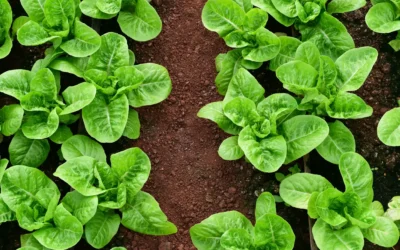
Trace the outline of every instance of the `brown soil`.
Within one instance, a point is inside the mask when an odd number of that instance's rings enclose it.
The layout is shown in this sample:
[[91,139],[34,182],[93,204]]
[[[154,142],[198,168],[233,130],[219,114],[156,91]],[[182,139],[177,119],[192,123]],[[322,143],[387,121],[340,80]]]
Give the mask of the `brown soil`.
[[[157,6],[164,25],[161,35],[153,41],[138,44],[130,41],[131,47],[136,53],[138,63],[152,62],[162,64],[169,70],[173,83],[173,90],[168,100],[158,105],[138,109],[142,125],[140,138],[136,141],[122,139],[117,143],[104,146],[109,154],[134,146],[140,147],[148,154],[152,161],[152,172],[149,180],[144,189],[155,197],[170,220],[176,224],[180,231],[176,235],[161,237],[144,236],[130,231],[121,226],[117,236],[105,249],[109,249],[114,246],[124,246],[128,249],[141,250],[194,249],[189,236],[189,228],[212,214],[235,209],[243,213],[252,221],[256,194],[263,191],[278,192],[278,185],[273,176],[260,173],[243,161],[228,162],[221,159],[217,153],[219,145],[226,136],[216,125],[211,122],[197,118],[196,112],[207,103],[222,99],[215,90],[214,81],[216,74],[214,60],[218,54],[227,51],[223,41],[215,34],[204,29],[201,22],[201,12],[206,0],[181,1],[177,0],[166,0]],[[370,163],[371,167],[379,167],[374,173],[375,181],[375,198],[386,204],[395,194],[400,194],[398,162],[400,155],[399,149],[384,146],[376,137],[376,125],[383,113],[396,106],[396,99],[399,93],[398,82],[400,78],[400,72],[397,68],[399,58],[387,44],[391,36],[374,34],[366,26],[363,21],[367,8],[353,13],[339,16],[355,39],[357,46],[373,46],[379,50],[380,54],[379,60],[364,87],[357,92],[374,108],[374,114],[371,118],[346,122],[356,137],[358,150]],[[0,73],[10,69],[22,68],[29,69],[35,61],[43,56],[44,47],[24,47],[15,42],[12,54],[0,63]],[[305,212],[278,204],[278,213],[290,222],[297,237],[295,250],[309,249],[307,217]],[[19,243],[19,236],[22,232],[16,223],[6,223],[0,226],[0,249],[16,249]],[[325,175],[340,188],[343,186],[336,166],[330,165],[314,153],[310,155],[312,172]],[[282,88],[273,73],[265,70],[259,70],[254,73],[266,89],[267,93],[281,92]],[[58,146],[52,145],[51,155],[42,168],[49,176],[59,163],[56,153]],[[120,32],[114,20],[102,23],[101,32],[113,31]],[[0,148],[1,157],[7,156],[8,138]],[[14,101],[0,94],[0,106]],[[93,249],[83,241],[73,249]],[[276,32],[276,24],[270,19],[269,27]],[[60,181],[56,180],[62,191],[68,187]],[[20,7],[12,0],[12,5],[20,12]],[[365,249],[383,249],[367,245]]]

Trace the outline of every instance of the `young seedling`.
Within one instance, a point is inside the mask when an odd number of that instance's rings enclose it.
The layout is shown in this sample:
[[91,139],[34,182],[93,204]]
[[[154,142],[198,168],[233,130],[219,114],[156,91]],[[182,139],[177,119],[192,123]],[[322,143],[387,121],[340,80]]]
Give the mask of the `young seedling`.
[[[365,21],[369,28],[375,32],[380,33],[390,33],[395,32],[400,30],[400,19],[397,14],[400,9],[400,2],[393,0],[371,0],[373,5],[367,13]],[[390,45],[396,52],[400,50],[400,33],[398,33],[397,37],[393,40],[389,42]]]
[[73,0],[46,0],[42,1],[28,0],[21,0],[21,3],[30,20],[26,22],[18,29],[17,36],[18,41],[23,45],[28,46],[35,46],[51,42],[54,50],[58,49],[61,53],[66,53],[74,57],[85,57],[91,55],[99,49],[101,43],[100,36],[91,28],[79,20],[81,15],[79,8],[79,1]]
[[307,154],[323,142],[328,135],[329,131],[328,124],[322,119],[313,115],[306,115],[298,111],[298,103],[295,98],[286,93],[274,94],[264,98],[264,89],[250,73],[244,69],[239,69],[230,84],[225,97],[223,101],[208,104],[197,113],[199,117],[211,120],[227,133],[233,136],[223,141],[218,151],[219,155],[226,160],[236,160],[244,157],[258,169],[264,172],[276,172],[283,164],[287,164],[296,160]]
[[317,220],[312,230],[315,241],[320,250],[346,249],[351,245],[351,249],[358,250],[362,250],[364,245],[364,238],[379,246],[388,247],[394,246],[399,241],[399,231],[395,223],[389,218],[382,216],[382,213],[376,213],[374,208],[376,204],[373,200],[373,179],[372,172],[368,163],[364,158],[356,153],[349,152],[342,155],[339,163],[339,167],[345,186],[345,192],[342,192],[332,186],[332,184],[322,176],[305,173],[301,173],[293,175],[283,180],[280,187],[280,195],[284,201],[294,207],[307,210],[310,217]]
[[171,91],[172,87],[171,80],[167,70],[162,66],[157,64],[149,63],[134,65],[135,57],[132,51],[128,49],[127,40],[122,36],[115,33],[106,33],[101,38],[102,43],[100,49],[87,59],[76,59],[68,57],[62,57],[54,60],[49,67],[61,71],[71,73],[83,78],[96,89],[95,97],[90,104],[83,109],[82,114],[86,130],[91,136],[100,142],[105,143],[111,143],[116,141],[123,135],[131,139],[138,139],[140,132],[140,124],[138,114],[135,110],[129,108],[129,106],[138,107],[153,105],[161,102],[167,98]]
[[202,250],[233,249],[265,249],[288,250],[294,249],[295,236],[291,227],[285,220],[276,214],[275,200],[271,193],[266,192],[261,194],[257,200],[255,213],[256,221],[255,226],[243,215],[236,211],[232,211],[215,214],[204,220],[200,223],[193,226],[190,230],[190,235],[193,243],[197,249]]
[[122,32],[134,40],[139,41],[147,41],[155,38],[160,34],[162,27],[162,22],[157,12],[156,11],[147,0],[132,0],[128,1],[120,0],[83,0],[80,4],[80,9],[84,15],[86,15],[96,19],[110,19],[118,15],[118,22]]

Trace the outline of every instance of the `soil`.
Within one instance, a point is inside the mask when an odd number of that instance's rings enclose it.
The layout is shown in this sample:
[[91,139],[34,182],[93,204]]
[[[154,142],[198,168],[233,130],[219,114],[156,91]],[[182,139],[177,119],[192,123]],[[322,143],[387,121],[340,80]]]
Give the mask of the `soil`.
[[[257,171],[244,161],[231,162],[222,160],[217,153],[219,145],[227,136],[213,123],[195,116],[199,109],[207,103],[221,99],[215,88],[214,81],[216,74],[214,60],[217,55],[228,50],[223,41],[214,33],[207,31],[201,23],[201,12],[206,0],[166,0],[154,2],[163,22],[163,30],[159,37],[149,42],[143,43],[129,42],[131,49],[136,53],[137,63],[151,62],[160,64],[168,68],[173,84],[173,90],[169,98],[161,104],[138,109],[141,121],[141,137],[135,141],[121,139],[117,143],[104,145],[108,155],[130,147],[140,147],[147,153],[152,161],[151,177],[143,189],[155,197],[170,220],[176,224],[179,230],[177,234],[171,236],[155,237],[138,234],[121,227],[116,237],[105,249],[109,249],[114,246],[123,246],[131,250],[184,250],[195,249],[190,241],[189,228],[212,214],[230,210],[238,210],[254,221],[254,206],[257,195],[265,190],[277,194],[279,184],[271,174],[264,174]],[[374,46],[380,53],[379,59],[365,85],[357,92],[374,110],[373,116],[367,119],[346,121],[346,125],[352,130],[357,142],[357,151],[369,161],[372,168],[378,168],[374,173],[375,198],[385,204],[394,196],[400,193],[399,149],[385,146],[376,138],[376,127],[379,120],[386,111],[396,106],[396,100],[399,95],[400,70],[396,67],[399,62],[399,54],[395,54],[387,44],[394,36],[375,34],[365,26],[364,18],[368,7],[351,13],[337,16],[346,25],[358,46]],[[42,58],[45,47],[24,47],[15,42],[12,52],[8,58],[1,61],[0,72],[19,68],[30,69],[36,60]],[[278,211],[292,226],[297,236],[295,250],[310,249],[306,212],[278,204]],[[340,188],[344,188],[337,167],[327,163],[315,153],[311,153],[309,163],[313,173],[323,174]],[[0,249],[9,250],[18,248],[19,236],[23,232],[16,223],[6,223],[0,226]],[[266,71],[264,65],[262,70],[253,72],[269,93],[282,92],[282,87],[273,72]],[[53,144],[49,158],[41,168],[51,177],[54,170],[60,163],[56,154],[59,146]],[[121,33],[114,19],[101,24],[101,33],[112,31]],[[7,137],[0,148],[0,155],[6,158],[9,139]],[[14,102],[14,99],[0,95],[0,106]],[[272,31],[284,31],[270,19],[268,26]],[[17,9],[17,17],[22,11],[18,1],[11,1],[13,9]],[[73,249],[93,249],[83,241]],[[66,191],[68,187],[59,180],[53,178],[62,191]],[[77,79],[66,77],[67,85],[79,83]],[[369,244],[364,249],[384,249]],[[287,173],[287,166],[280,171]]]

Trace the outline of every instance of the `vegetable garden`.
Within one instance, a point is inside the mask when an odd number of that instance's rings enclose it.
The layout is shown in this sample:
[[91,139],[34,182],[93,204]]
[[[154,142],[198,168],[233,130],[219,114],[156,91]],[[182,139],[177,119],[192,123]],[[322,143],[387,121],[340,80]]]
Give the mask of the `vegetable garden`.
[[400,2],[396,0],[236,0],[151,1],[142,0],[0,0],[0,188],[0,248],[32,250],[51,249],[179,249],[317,249],[326,250],[397,249],[400,229],[400,126],[398,52],[400,48]]

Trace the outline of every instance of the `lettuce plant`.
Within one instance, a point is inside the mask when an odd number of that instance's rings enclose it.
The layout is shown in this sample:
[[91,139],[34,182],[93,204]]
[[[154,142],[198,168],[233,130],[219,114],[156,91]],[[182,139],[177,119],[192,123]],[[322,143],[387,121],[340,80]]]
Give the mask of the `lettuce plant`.
[[[378,57],[378,52],[373,48],[369,47],[365,47],[348,50],[335,61],[328,57],[321,55],[318,49],[313,43],[309,42],[300,43],[296,38],[280,37],[284,51],[271,61],[270,68],[276,69],[276,74],[279,80],[283,83],[283,87],[292,92],[301,98],[300,103],[296,109],[322,117],[327,116],[337,119],[357,119],[372,116],[372,108],[368,105],[357,95],[349,92],[358,90],[364,83]],[[355,151],[355,144],[354,137],[341,121],[336,121],[332,123],[329,123],[330,131],[329,135],[323,143],[317,147],[317,151],[328,161],[337,164],[343,152]]]
[[261,194],[257,200],[255,212],[256,221],[255,226],[243,215],[236,211],[232,211],[215,214],[204,220],[200,223],[193,226],[190,230],[191,239],[195,247],[200,250],[235,249],[265,249],[290,250],[294,248],[295,236],[288,222],[276,214],[275,200],[272,194],[266,192]]
[[355,47],[354,42],[344,25],[330,14],[339,13],[343,13],[355,10],[365,6],[366,0],[336,0],[330,1],[326,7],[327,0],[251,0],[254,5],[264,10],[281,24],[288,27],[294,24],[301,34],[303,41],[311,41],[316,45],[323,55],[329,56],[334,60],[348,50]]
[[262,62],[268,61],[276,56],[280,49],[280,41],[277,35],[276,35],[265,28],[268,18],[268,14],[264,11],[258,8],[254,8],[250,1],[220,0],[208,0],[202,12],[202,20],[205,27],[211,31],[217,32],[225,41],[228,46],[234,48],[241,48],[240,53],[245,61],[253,67],[260,67]]
[[1,0],[0,3],[0,59],[1,59],[5,57],[11,52],[12,46],[12,39],[10,35],[10,30],[12,23],[12,10],[10,5],[8,1],[6,0]]
[[364,238],[379,246],[388,247],[394,246],[399,241],[399,232],[395,223],[390,219],[377,212],[375,208],[376,204],[373,200],[373,176],[368,162],[361,156],[353,152],[349,152],[342,155],[339,163],[339,167],[345,186],[345,192],[342,192],[332,186],[332,184],[322,176],[305,173],[301,173],[293,175],[283,180],[280,187],[280,195],[283,200],[290,205],[296,208],[307,209],[309,217],[317,219],[312,230],[315,241],[320,250],[348,249],[350,245],[353,250],[362,250],[364,245]]
[[21,0],[21,4],[28,15],[29,20],[18,29],[17,36],[18,41],[23,45],[28,46],[35,46],[49,42],[53,43],[54,48],[58,48],[69,55],[76,57],[85,57],[91,55],[99,49],[101,41],[97,32],[79,20],[81,15],[78,4],[80,2],[76,0],[46,0],[42,1],[28,0]]
[[96,19],[110,19],[118,15],[118,22],[122,32],[134,40],[139,41],[147,41],[153,39],[158,36],[162,28],[162,22],[157,12],[150,4],[148,0],[83,0],[80,4],[80,8],[83,14]]
[[280,168],[282,164],[287,164],[296,160],[310,152],[323,142],[328,135],[329,131],[328,124],[322,119],[313,115],[304,115],[304,112],[298,110],[298,103],[295,98],[286,93],[274,94],[264,98],[264,89],[250,73],[244,69],[239,69],[231,81],[224,100],[208,104],[197,113],[199,117],[214,121],[219,127],[232,136],[222,142],[218,152],[221,157],[226,160],[237,160],[244,156],[258,169],[264,172],[274,172]]
[[172,90],[171,81],[167,70],[159,64],[147,63],[138,65],[134,65],[134,53],[128,49],[127,40],[122,36],[115,33],[106,33],[101,38],[102,42],[99,50],[87,59],[76,59],[69,57],[61,57],[54,60],[49,66],[54,69],[75,74],[76,75],[82,77],[96,89],[96,93],[95,97],[88,106],[84,107],[82,113],[83,119],[87,132],[94,138],[103,143],[108,143],[115,142],[123,135],[131,139],[135,139],[139,137],[140,129],[140,124],[138,114],[135,110],[129,108],[129,106],[136,107],[146,106],[156,104],[166,99]]
[[388,204],[388,208],[385,213],[382,204],[378,201],[374,201],[373,206],[372,206],[375,212],[378,216],[383,216],[389,218],[393,221],[394,221],[399,230],[400,230],[400,196],[394,196]]
[[[156,200],[148,193],[140,191],[150,175],[151,164],[147,155],[140,148],[133,148],[111,155],[111,167],[107,164],[105,152],[100,144],[82,135],[75,135],[67,140],[62,146],[61,151],[67,162],[58,167],[54,175],[67,183],[75,190],[63,198],[62,203],[68,211],[78,218],[85,227],[85,238],[89,244],[98,249],[102,248],[109,243],[118,230],[120,224],[133,231],[151,235],[167,235],[176,233],[177,229],[167,218],[160,208]],[[123,214],[121,218],[118,211]]]
[[35,73],[27,70],[10,70],[0,75],[0,92],[13,97],[20,101],[20,105],[24,112],[14,106],[13,112],[16,114],[15,119],[23,114],[22,125],[18,122],[12,123],[14,132],[19,129],[19,124],[25,137],[38,140],[51,137],[55,143],[62,143],[63,137],[71,133],[67,125],[76,121],[80,116],[73,114],[92,102],[95,97],[96,89],[92,84],[84,83],[68,87],[59,96],[60,86],[59,79],[56,79],[51,70],[44,68]]
[[389,42],[391,46],[396,52],[400,50],[400,19],[398,13],[400,10],[400,5],[399,1],[393,0],[371,0],[373,5],[366,15],[366,23],[369,28],[375,32],[380,33],[387,33],[398,32],[397,38]]
[[6,169],[8,161],[4,159],[0,161],[0,169],[2,178],[1,183],[0,208],[1,214],[0,223],[17,220],[20,227],[33,233],[21,236],[22,249],[66,249],[72,247],[79,242],[83,234],[83,226],[79,219],[68,211],[62,203],[59,204],[60,194],[59,190],[55,183],[48,178],[44,173],[37,169],[21,165],[14,166]]

